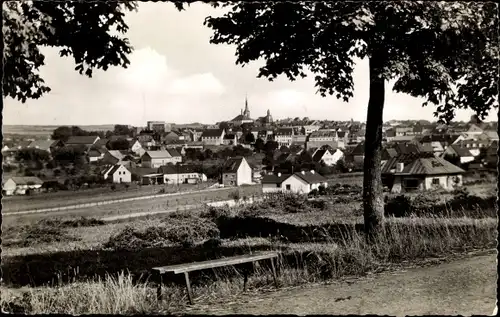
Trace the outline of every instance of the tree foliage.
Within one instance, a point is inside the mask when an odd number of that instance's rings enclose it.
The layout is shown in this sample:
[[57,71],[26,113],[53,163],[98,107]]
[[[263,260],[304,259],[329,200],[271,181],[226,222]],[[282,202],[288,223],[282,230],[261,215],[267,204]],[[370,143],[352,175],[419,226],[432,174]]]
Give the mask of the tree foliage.
[[45,64],[45,57],[40,48],[44,46],[59,48],[60,56],[72,56],[76,65],[75,70],[91,78],[95,69],[107,70],[111,66],[119,66],[126,67],[130,64],[127,55],[133,52],[128,39],[122,36],[129,29],[124,20],[125,11],[135,10],[137,6],[136,2],[94,1],[96,2],[76,1],[5,1],[3,5],[2,15],[3,21],[4,47],[3,51],[4,65],[3,95],[19,100],[24,103],[28,99],[36,99],[51,90],[39,74],[39,68]]

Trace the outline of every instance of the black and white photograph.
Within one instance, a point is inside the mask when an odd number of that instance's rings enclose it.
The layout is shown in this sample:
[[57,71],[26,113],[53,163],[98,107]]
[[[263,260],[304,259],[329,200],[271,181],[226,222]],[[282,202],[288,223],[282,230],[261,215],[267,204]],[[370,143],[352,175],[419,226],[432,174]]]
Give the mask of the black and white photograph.
[[500,70],[500,4],[484,1],[83,1],[2,1],[2,176],[0,309],[6,314],[223,315],[497,315],[498,163],[498,118]]

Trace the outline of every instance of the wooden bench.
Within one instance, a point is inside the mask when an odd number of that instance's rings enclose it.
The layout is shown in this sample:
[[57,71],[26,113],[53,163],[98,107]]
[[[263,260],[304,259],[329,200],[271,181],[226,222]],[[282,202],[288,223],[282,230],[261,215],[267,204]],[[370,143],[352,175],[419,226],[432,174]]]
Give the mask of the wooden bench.
[[[157,291],[157,296],[160,301],[162,298],[162,293],[163,275],[168,273],[179,274],[184,273],[187,292],[189,303],[192,305],[193,301],[189,277],[189,272],[213,268],[236,265],[240,264],[257,262],[257,261],[270,259],[271,263],[271,267],[275,286],[278,287],[276,270],[274,264],[274,258],[279,257],[277,252],[268,252],[256,252],[251,254],[229,257],[206,261],[160,267],[156,267],[152,269],[153,274],[158,282]],[[244,270],[244,291],[246,291],[246,286],[248,278],[248,274],[247,270]]]

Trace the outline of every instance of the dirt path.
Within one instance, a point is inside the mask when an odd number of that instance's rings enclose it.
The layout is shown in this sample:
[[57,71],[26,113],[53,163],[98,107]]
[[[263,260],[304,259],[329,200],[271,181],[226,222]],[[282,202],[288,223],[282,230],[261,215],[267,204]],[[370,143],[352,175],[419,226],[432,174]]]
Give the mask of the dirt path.
[[386,273],[360,279],[354,282],[341,282],[333,284],[286,290],[252,296],[247,295],[234,302],[221,304],[221,308],[203,306],[203,310],[189,309],[189,313],[218,314],[295,314],[299,315],[312,314],[332,314],[336,315],[353,314],[370,314],[403,316],[410,315],[442,314],[451,315],[492,315],[496,301],[496,285],[497,275],[496,254],[478,256],[429,267],[411,269],[394,273]]

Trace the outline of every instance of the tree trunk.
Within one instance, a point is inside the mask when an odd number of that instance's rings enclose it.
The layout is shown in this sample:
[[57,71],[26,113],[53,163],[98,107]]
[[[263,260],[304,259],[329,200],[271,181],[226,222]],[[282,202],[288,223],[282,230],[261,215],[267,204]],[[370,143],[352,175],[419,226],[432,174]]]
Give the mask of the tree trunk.
[[367,240],[371,242],[376,235],[383,232],[384,228],[384,203],[381,176],[382,133],[383,119],[383,112],[385,93],[385,80],[379,76],[383,59],[376,55],[371,57],[369,61],[370,79],[370,91],[367,114],[365,141],[364,173],[363,186],[364,227]]

